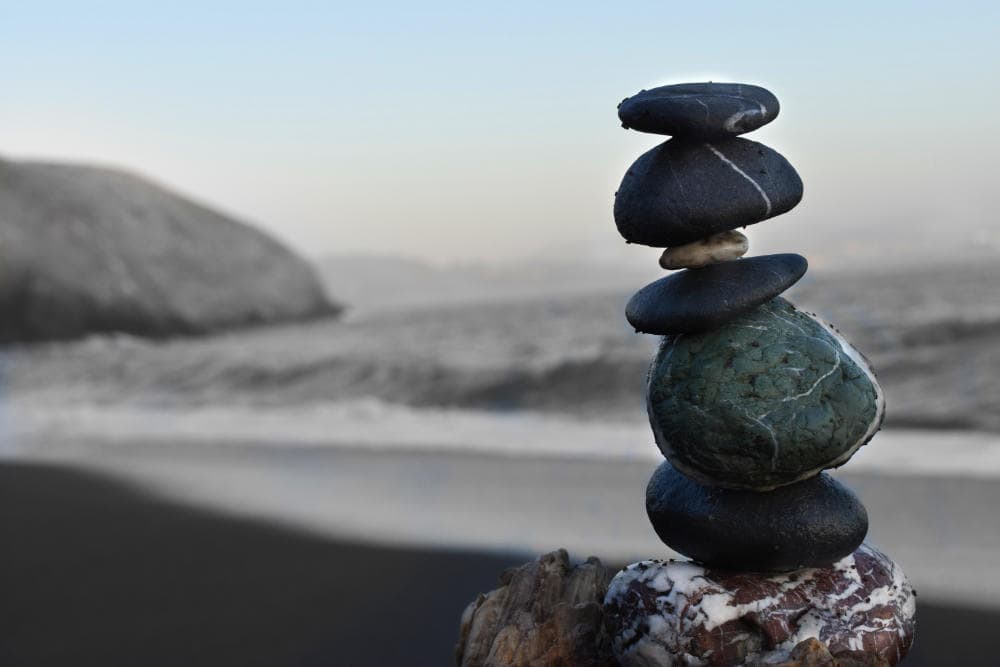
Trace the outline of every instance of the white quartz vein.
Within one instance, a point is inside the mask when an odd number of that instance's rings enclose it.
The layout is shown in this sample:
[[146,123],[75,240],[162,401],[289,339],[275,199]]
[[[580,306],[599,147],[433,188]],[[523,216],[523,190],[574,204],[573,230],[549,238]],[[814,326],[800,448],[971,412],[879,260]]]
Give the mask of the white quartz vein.
[[694,101],[701,105],[705,110],[705,122],[707,126],[709,124],[710,116],[710,109],[706,103],[702,100],[695,97]]
[[876,413],[868,428],[855,447],[850,450],[842,460],[838,460],[834,465],[839,465],[848,459],[858,448],[872,437],[881,424],[885,409],[885,399],[883,391],[867,360],[832,326],[817,316],[813,315],[814,319],[827,329],[840,348],[868,378],[875,392]]
[[688,200],[685,188],[684,189],[683,181],[679,178],[677,176],[674,170],[673,165],[671,160],[667,160],[666,163],[669,171],[675,182],[680,190],[681,195],[684,200],[685,204],[686,204]]
[[791,396],[784,397],[781,402],[790,402],[809,395],[818,387],[820,383],[839,369],[841,362],[840,355],[836,353],[835,358],[836,362],[832,368],[826,373],[819,377],[807,391]]
[[780,445],[775,432],[772,426],[762,420],[771,413],[767,412],[759,416],[754,416],[744,407],[738,406],[733,400],[726,400],[725,403],[729,403],[734,408],[743,412],[749,420],[759,425],[767,431],[772,442],[771,470],[775,470],[780,451]]
[[739,131],[737,124],[747,116],[753,114],[759,114],[762,118],[766,113],[765,107],[762,103],[757,102],[759,109],[743,109],[733,114],[723,122],[723,127],[728,131],[734,133],[738,133]]
[[[809,395],[820,385],[820,383],[839,369],[841,364],[841,357],[837,347],[822,338],[808,335],[805,330],[800,327],[791,320],[781,316],[776,312],[772,311],[772,315],[776,318],[799,330],[804,336],[821,343],[830,348],[834,354],[835,364],[828,372],[819,377],[807,391],[791,396],[784,397],[781,402],[790,402]],[[803,370],[795,368],[789,370]]]
[[771,214],[772,204],[768,196],[762,187],[752,178],[738,166],[711,144],[705,143],[706,147],[717,157],[746,180],[751,183],[761,196],[766,206],[765,217]]
[[[854,363],[868,378],[875,392],[876,413],[862,437],[840,457],[826,467],[837,467],[845,462],[865,443],[869,441],[881,424],[885,408],[885,401],[883,392],[870,366],[861,354],[833,327],[813,314],[813,319],[825,328],[842,353],[848,356]],[[839,360],[839,353],[836,347],[820,338],[809,335],[806,331],[791,320],[780,315],[771,306],[764,306],[770,314],[797,329],[804,335],[829,345],[833,349]]]

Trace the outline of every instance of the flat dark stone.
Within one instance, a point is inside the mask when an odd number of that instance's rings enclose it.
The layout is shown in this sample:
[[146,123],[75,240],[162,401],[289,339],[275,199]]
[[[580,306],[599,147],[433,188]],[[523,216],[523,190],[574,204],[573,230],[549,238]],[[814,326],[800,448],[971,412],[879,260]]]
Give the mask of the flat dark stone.
[[779,102],[771,92],[761,87],[746,84],[709,82],[670,85],[642,91],[624,100],[618,107],[618,115],[624,127],[647,133],[703,139],[728,138],[754,130],[774,120],[779,111]]
[[868,528],[867,512],[858,498],[847,488],[826,474],[821,474],[803,481],[766,492],[736,490],[705,486],[688,479],[665,461],[655,471],[647,487],[646,502],[648,516],[658,536],[669,547],[709,567],[744,571],[777,572],[829,565],[850,554],[862,543]]
[[659,145],[639,157],[627,171],[615,196],[614,217],[618,230],[628,242],[657,247],[682,245],[724,231],[753,224],[789,211],[802,199],[804,185],[796,171],[782,155],[764,145],[740,137],[713,142],[673,139]]
[[661,335],[684,333],[701,333],[717,328],[779,295],[795,283],[805,274],[808,264],[803,256],[789,253],[744,258],[676,272],[647,285],[634,294],[626,306],[626,318],[638,332]]

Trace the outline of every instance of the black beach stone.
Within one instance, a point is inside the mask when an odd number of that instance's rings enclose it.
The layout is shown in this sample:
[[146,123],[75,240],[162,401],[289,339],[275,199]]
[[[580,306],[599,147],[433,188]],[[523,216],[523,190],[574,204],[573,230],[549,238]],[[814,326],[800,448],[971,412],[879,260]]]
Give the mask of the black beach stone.
[[748,84],[707,82],[669,85],[642,91],[624,100],[618,107],[618,115],[624,127],[647,133],[705,139],[728,138],[754,130],[774,120],[779,111],[779,102],[773,94],[764,88]]
[[676,272],[647,285],[632,296],[626,307],[626,319],[638,332],[660,335],[684,333],[703,333],[719,327],[779,295],[799,280],[806,272],[809,263],[799,254],[785,253],[744,258]]
[[720,232],[757,223],[791,210],[803,197],[803,184],[798,174],[785,158],[767,146],[740,137],[714,142],[672,139],[655,147],[638,158],[627,171],[615,196],[614,217],[619,232],[628,242],[657,247],[683,245]]
[[828,475],[821,474],[803,481],[766,492],[727,489],[702,485],[684,476],[665,461],[657,468],[648,484],[646,498],[647,513],[657,535],[670,548],[709,567],[725,569],[761,572],[784,572],[803,568],[829,565],[850,554],[862,543],[868,528],[867,512],[858,498],[847,488]]

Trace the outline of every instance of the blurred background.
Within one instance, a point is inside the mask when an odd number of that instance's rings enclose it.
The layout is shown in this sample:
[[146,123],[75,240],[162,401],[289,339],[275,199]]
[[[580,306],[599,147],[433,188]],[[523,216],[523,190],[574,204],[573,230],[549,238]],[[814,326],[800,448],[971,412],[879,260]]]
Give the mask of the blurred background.
[[111,664],[448,664],[463,605],[494,586],[502,569],[560,547],[613,564],[670,555],[648,526],[643,505],[645,483],[660,458],[644,415],[643,379],[657,340],[633,333],[622,316],[629,294],[660,274],[657,249],[625,245],[611,220],[612,195],[629,164],[659,139],[620,128],[615,104],[644,87],[687,81],[738,81],[764,85],[782,101],[779,119],[749,136],[785,155],[803,177],[806,195],[797,209],[749,229],[750,253],[799,252],[812,267],[788,297],[837,325],[874,363],[888,398],[887,427],[836,475],[857,491],[870,510],[870,539],[902,565],[921,595],[917,643],[907,664],[997,664],[987,629],[998,623],[1000,522],[1000,244],[996,174],[1000,11],[994,3],[643,3],[200,3],[3,3],[0,13],[0,511],[0,663],[14,665]]

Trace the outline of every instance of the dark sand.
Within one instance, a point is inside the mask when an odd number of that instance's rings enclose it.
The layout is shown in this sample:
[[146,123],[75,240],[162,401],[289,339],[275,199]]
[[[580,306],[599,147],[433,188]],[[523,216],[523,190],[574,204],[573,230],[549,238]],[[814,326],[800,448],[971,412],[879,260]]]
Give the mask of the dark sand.
[[[389,549],[340,543],[249,520],[228,518],[156,499],[102,475],[52,465],[0,464],[0,666],[67,665],[449,665],[461,609],[478,593],[492,588],[502,568],[524,561],[524,555],[504,556],[452,551]],[[992,629],[1000,626],[1000,612],[941,606],[920,598],[918,640],[905,665],[994,665],[1000,663],[992,647]]]

